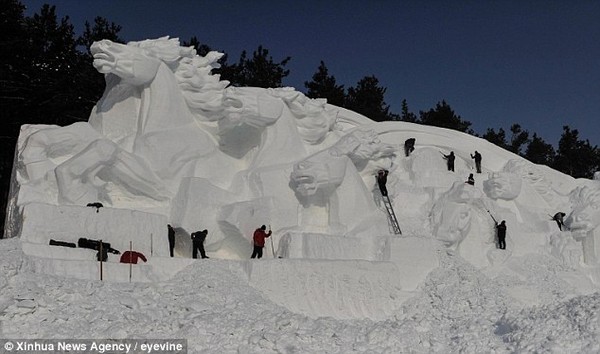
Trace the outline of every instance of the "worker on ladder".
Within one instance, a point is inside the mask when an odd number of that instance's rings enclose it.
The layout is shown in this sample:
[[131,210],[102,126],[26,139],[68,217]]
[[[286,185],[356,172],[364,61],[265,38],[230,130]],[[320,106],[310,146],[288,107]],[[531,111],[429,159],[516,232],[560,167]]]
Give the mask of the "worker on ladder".
[[378,171],[377,180],[378,185],[381,192],[382,196],[386,197],[388,196],[387,187],[386,189],[387,178],[389,171],[387,170],[382,169]]
[[386,185],[387,181],[387,178],[389,171],[384,169],[378,171],[376,178],[379,188],[381,192],[383,201],[387,212],[389,217],[389,221],[392,227],[395,234],[402,234],[391,202],[388,196],[388,193]]

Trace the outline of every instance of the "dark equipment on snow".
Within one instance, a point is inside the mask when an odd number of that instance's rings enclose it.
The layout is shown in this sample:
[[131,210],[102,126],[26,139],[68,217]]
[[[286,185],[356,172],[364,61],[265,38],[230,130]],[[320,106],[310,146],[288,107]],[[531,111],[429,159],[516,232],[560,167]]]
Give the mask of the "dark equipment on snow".
[[93,203],[89,203],[85,206],[90,207],[94,207],[98,210],[95,211],[98,213],[100,208],[103,207],[103,204],[99,202],[95,202]]
[[[98,261],[106,261],[108,257],[108,252],[119,255],[121,253],[117,250],[112,248],[109,243],[102,242],[98,240],[94,240],[83,238],[79,238],[77,245],[81,248],[86,248],[98,251],[97,256]],[[102,252],[99,251],[102,249]]]
[[76,244],[71,242],[59,241],[51,239],[49,241],[49,245],[55,246],[59,246],[71,248],[76,248],[77,246]]

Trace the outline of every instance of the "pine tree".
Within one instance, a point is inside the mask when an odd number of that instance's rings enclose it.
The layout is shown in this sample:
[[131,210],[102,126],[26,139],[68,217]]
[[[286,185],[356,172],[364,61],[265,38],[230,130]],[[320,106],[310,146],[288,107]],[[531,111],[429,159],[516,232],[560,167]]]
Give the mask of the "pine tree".
[[308,90],[306,96],[312,98],[326,98],[328,103],[338,106],[343,106],[345,99],[345,90],[343,85],[337,85],[335,77],[329,74],[325,63],[321,61],[316,73],[312,77],[312,81],[303,83]]
[[80,112],[74,112],[74,115],[83,118],[87,117],[91,109],[102,95],[105,85],[104,75],[98,72],[92,65],[93,59],[90,49],[91,45],[96,41],[107,39],[117,43],[122,43],[124,42],[119,36],[122,27],[102,17],[95,17],[93,26],[86,20],[83,34],[77,38],[76,42],[83,51],[80,56],[81,60],[78,70],[74,72],[80,94]]
[[577,129],[572,130],[567,126],[563,126],[563,133],[559,142],[559,146],[553,164],[553,168],[577,178],[592,178],[594,173],[599,170],[600,166],[599,155],[597,146],[592,147],[588,140],[579,140],[579,133]]
[[85,28],[83,33],[77,40],[77,44],[84,47],[87,54],[91,55],[90,48],[93,42],[106,39],[119,43],[123,43],[124,42],[118,35],[122,28],[121,26],[109,21],[105,18],[98,16],[94,19],[94,23],[93,27],[87,20],[84,26]]
[[509,146],[506,140],[506,134],[503,128],[499,128],[498,132],[497,132],[492,128],[488,128],[485,134],[483,134],[482,138],[500,147],[508,150]]
[[468,121],[463,120],[460,116],[456,114],[447,102],[443,100],[437,103],[435,109],[431,109],[428,111],[420,111],[419,123],[434,126],[457,130],[462,132],[466,132],[472,134],[474,133],[470,127],[472,123]]
[[510,143],[508,147],[508,150],[516,154],[521,155],[523,145],[526,145],[529,141],[529,135],[528,131],[522,129],[520,125],[515,123],[510,128],[511,134],[511,138]]
[[547,143],[540,137],[535,133],[534,133],[531,140],[528,145],[524,155],[525,158],[534,163],[539,164],[550,166],[555,158],[555,151],[552,145]]
[[205,56],[211,51],[212,51],[211,47],[205,44],[200,43],[200,42],[196,36],[194,36],[188,41],[183,41],[182,44],[183,46],[188,47],[192,46],[196,50],[197,54],[201,56]]
[[363,77],[357,84],[356,87],[349,87],[346,98],[345,107],[363,115],[375,121],[384,121],[393,119],[389,111],[389,107],[384,100],[384,96],[387,89],[379,86],[379,81],[375,76]]
[[289,70],[284,69],[291,59],[291,57],[287,57],[279,62],[274,62],[272,57],[269,55],[269,51],[260,45],[257,50],[253,52],[252,59],[247,58],[247,52],[243,51],[240,56],[239,63],[222,68],[221,73],[221,79],[230,81],[231,85],[241,87],[251,87],[274,88],[282,86],[283,78],[289,75]]
[[402,106],[401,111],[400,120],[408,122],[417,122],[417,116],[413,113],[409,111],[408,106],[406,99],[402,99]]

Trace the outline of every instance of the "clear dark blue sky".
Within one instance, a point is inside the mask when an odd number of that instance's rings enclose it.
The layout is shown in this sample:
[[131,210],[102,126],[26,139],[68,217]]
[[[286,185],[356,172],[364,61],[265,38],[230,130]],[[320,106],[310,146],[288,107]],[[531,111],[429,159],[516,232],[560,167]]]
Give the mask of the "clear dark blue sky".
[[472,121],[475,132],[482,134],[488,128],[504,128],[507,132],[512,123],[518,123],[531,133],[535,132],[548,142],[557,145],[564,124],[579,130],[581,139],[589,139],[593,145],[600,145],[600,1],[571,0],[559,1],[420,1],[256,0],[168,1],[146,0],[95,1],[81,0],[21,0],[28,7],[27,16],[37,12],[45,2],[56,6],[59,16],[69,16],[79,35],[86,20],[91,23],[97,15],[123,26],[120,36],[126,40],[139,40],[167,35],[185,40],[195,36],[203,43],[229,54],[230,62],[236,62],[242,50],[252,51],[262,44],[276,61],[292,56],[288,68],[292,71],[283,84],[305,91],[304,82],[310,80],[322,59],[340,84],[351,87],[364,76],[375,75],[387,90],[385,98],[394,113],[400,113],[402,99],[407,99],[410,111],[428,110],[444,98],[464,120]]

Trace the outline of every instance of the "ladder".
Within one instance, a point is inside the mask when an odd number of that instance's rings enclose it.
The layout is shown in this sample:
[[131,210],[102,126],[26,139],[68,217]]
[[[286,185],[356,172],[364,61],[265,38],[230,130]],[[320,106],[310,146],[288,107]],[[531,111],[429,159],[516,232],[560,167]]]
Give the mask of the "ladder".
[[402,234],[394,211],[390,200],[388,196],[382,196],[383,201],[387,211],[389,219],[389,223],[390,222],[394,232],[394,234]]

